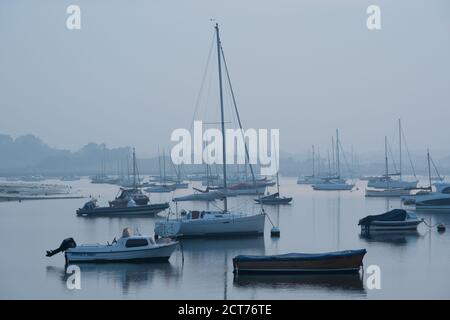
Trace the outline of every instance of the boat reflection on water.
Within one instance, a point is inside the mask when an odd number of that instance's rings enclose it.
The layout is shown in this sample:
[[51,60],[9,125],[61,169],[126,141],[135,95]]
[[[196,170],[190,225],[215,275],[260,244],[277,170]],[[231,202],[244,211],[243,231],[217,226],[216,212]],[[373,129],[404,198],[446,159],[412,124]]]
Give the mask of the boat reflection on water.
[[298,289],[299,287],[306,288],[308,287],[313,288],[320,288],[330,290],[337,290],[354,291],[360,293],[365,293],[363,281],[363,276],[360,272],[356,274],[325,274],[321,275],[317,274],[281,275],[235,275],[233,281],[233,285],[237,287],[262,288],[277,289]]
[[[181,265],[177,268],[178,262],[174,266],[170,263],[147,263],[78,263],[76,264],[80,269],[83,284],[86,280],[90,283],[95,282],[112,282],[121,285],[123,294],[140,289],[148,288],[154,281],[162,281],[166,285],[176,285],[181,278]],[[67,281],[71,275],[67,270],[71,265],[64,267],[47,266],[46,270],[49,277],[57,276],[61,281],[62,285],[66,288]]]
[[409,243],[416,242],[418,238],[422,236],[420,232],[416,230],[409,231],[376,231],[368,233],[363,232],[359,234],[360,239],[362,239],[370,243],[371,242],[389,243],[393,245],[397,245],[402,246],[406,245]]
[[225,237],[201,238],[188,238],[180,241],[185,255],[196,254],[207,254],[207,256],[211,257],[211,255],[221,255],[225,252],[230,254],[247,252],[250,253],[264,253],[265,244],[263,235],[253,236],[248,236],[235,237],[231,238],[229,236]]

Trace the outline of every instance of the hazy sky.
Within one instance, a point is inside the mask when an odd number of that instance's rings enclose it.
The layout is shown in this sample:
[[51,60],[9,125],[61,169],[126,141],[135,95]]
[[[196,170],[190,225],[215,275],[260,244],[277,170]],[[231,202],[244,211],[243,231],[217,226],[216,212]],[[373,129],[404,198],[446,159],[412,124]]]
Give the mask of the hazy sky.
[[[55,0],[36,1],[2,0],[0,4],[0,133],[16,136],[29,133],[35,134],[54,147],[77,149],[90,141],[105,142],[110,146],[135,145],[141,154],[154,154],[158,145],[168,144],[172,129],[190,127],[213,32],[212,18],[217,19],[221,26],[222,40],[245,127],[280,129],[281,149],[290,152],[306,151],[312,143],[325,147],[336,128],[340,128],[344,145],[353,144],[356,151],[383,150],[384,135],[395,136],[397,118],[401,116],[411,149],[424,150],[428,146],[437,150],[450,150],[450,1],[446,0],[340,0],[220,0],[73,0],[69,1]],[[366,27],[366,9],[371,3],[381,6],[382,31],[369,31]],[[81,30],[71,31],[66,28],[66,6],[77,3],[81,8]],[[210,98],[209,107],[217,109],[217,99]]]

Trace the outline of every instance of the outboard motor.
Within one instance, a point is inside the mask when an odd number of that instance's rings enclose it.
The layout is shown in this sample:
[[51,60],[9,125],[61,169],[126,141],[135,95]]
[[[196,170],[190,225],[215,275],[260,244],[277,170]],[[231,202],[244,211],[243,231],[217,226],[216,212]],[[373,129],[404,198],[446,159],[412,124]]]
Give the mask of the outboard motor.
[[60,252],[63,252],[70,248],[74,248],[77,246],[76,243],[73,238],[68,238],[64,239],[58,249],[50,250],[46,251],[46,256],[49,257],[50,257]]

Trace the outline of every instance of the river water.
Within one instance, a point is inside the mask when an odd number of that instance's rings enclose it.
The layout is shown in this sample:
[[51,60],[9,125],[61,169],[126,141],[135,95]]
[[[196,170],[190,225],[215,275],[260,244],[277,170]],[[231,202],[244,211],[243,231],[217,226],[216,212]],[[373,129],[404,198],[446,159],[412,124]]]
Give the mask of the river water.
[[[33,299],[239,299],[363,299],[450,298],[450,231],[440,234],[434,229],[430,230],[422,223],[417,234],[394,234],[373,236],[369,239],[360,235],[358,220],[367,215],[385,212],[389,208],[400,207],[400,199],[365,199],[364,194],[365,182],[359,181],[355,191],[313,191],[310,186],[296,185],[296,178],[281,178],[281,194],[294,197],[291,205],[265,208],[272,222],[280,228],[282,237],[275,239],[270,237],[271,224],[267,219],[265,236],[225,239],[203,239],[183,240],[183,246],[174,253],[168,263],[112,264],[95,264],[81,265],[81,289],[69,290],[66,283],[68,278],[64,266],[64,258],[62,254],[49,258],[45,257],[45,250],[57,248],[63,238],[72,237],[79,243],[105,243],[120,235],[124,227],[136,228],[143,234],[153,235],[154,222],[165,217],[166,212],[154,217],[130,218],[85,218],[76,216],[75,210],[83,205],[84,199],[9,202],[0,202],[0,249],[2,253],[0,268],[0,299],[28,298]],[[364,259],[365,272],[358,275],[324,276],[233,276],[232,258],[239,254],[270,254],[294,252],[320,252],[366,248],[367,254]],[[118,190],[118,186],[90,184],[87,179],[66,183],[83,194],[96,196],[102,205],[113,199]],[[253,197],[230,198],[229,208],[255,212],[260,208],[253,204]],[[431,225],[440,222],[450,227],[450,213],[422,213],[417,215]],[[373,289],[367,283],[369,276],[366,268],[376,264],[380,269],[381,289]],[[173,194],[151,194],[151,202],[171,201]],[[179,208],[207,209],[207,203],[185,203],[179,204]],[[176,190],[175,195],[187,194],[190,190]],[[50,180],[45,183],[64,183],[54,180]],[[208,205],[213,210],[218,204]]]

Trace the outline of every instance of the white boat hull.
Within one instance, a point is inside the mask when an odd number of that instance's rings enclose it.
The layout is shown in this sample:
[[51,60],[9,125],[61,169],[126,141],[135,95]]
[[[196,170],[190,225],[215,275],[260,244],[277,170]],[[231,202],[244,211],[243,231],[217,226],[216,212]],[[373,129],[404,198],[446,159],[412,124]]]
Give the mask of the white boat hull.
[[80,246],[67,250],[65,254],[67,262],[100,262],[123,261],[131,261],[168,260],[176,247],[177,243],[173,243],[165,245],[161,245],[157,247],[152,247],[129,249],[119,249],[121,250],[108,249],[105,245],[97,249],[91,248],[88,246]]
[[216,236],[239,235],[244,235],[261,234],[264,232],[265,216],[264,214],[253,215],[249,216],[237,216],[233,214],[223,214],[223,217],[211,219],[186,219],[170,220],[163,222],[157,222],[155,226],[155,235],[161,237],[201,237]]
[[409,189],[416,188],[418,183],[417,181],[413,181],[393,180],[388,180],[390,181],[375,179],[377,180],[369,180],[367,185],[369,188],[384,189],[394,188],[403,189]]

